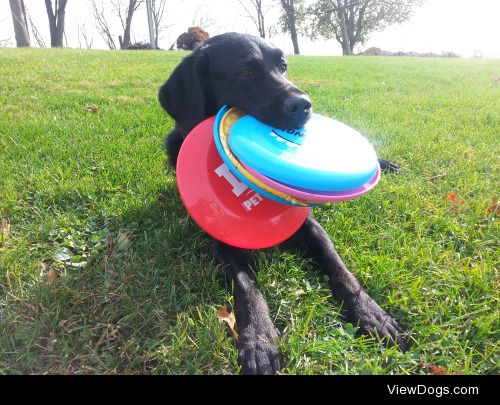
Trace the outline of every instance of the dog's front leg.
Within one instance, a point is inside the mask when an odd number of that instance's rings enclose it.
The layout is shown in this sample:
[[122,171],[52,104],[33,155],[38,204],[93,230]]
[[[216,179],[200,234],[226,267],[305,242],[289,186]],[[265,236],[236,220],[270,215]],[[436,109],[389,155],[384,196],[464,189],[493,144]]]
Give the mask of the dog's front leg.
[[250,256],[249,251],[233,247],[216,241],[215,245],[217,262],[225,272],[228,287],[232,289],[236,310],[238,340],[237,345],[239,352],[238,361],[241,366],[241,374],[273,374],[282,367],[282,358],[277,345],[278,331],[271,319],[266,301],[258,289],[256,283],[255,276],[250,264]]
[[399,165],[398,164],[394,162],[389,160],[379,159],[379,164],[382,171],[388,173],[395,173],[395,174],[399,173],[401,169]]
[[343,312],[348,321],[359,327],[359,333],[377,336],[385,340],[389,345],[398,344],[401,350],[406,350],[406,344],[401,335],[403,331],[396,321],[382,309],[363,289],[358,281],[347,268],[341,259],[327,233],[310,213],[304,224],[289,242],[303,251],[315,261],[329,278],[329,283],[335,299],[342,305]]

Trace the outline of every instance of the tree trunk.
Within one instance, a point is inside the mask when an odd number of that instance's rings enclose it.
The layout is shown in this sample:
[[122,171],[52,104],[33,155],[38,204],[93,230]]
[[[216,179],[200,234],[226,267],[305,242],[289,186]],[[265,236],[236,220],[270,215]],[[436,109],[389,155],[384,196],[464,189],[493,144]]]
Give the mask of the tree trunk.
[[257,9],[258,15],[258,27],[261,38],[265,39],[266,35],[265,24],[264,15],[262,11],[261,5],[260,4],[258,11]]
[[353,55],[355,43],[353,39],[349,37],[348,36],[346,41],[344,38],[337,39],[339,40],[337,41],[341,44],[342,48],[343,56],[348,56]]
[[294,54],[297,55],[301,54],[300,53],[298,41],[298,38],[295,25],[295,20],[294,18],[294,23],[290,28],[290,32],[294,50]]
[[349,55],[353,55],[354,54],[354,50],[355,42],[351,40],[350,45],[350,51]]
[[337,4],[338,8],[337,10],[338,16],[340,22],[342,37],[342,41],[343,55],[352,55],[352,48],[347,26],[347,19],[348,11],[345,5],[340,1],[342,0],[337,0]]
[[155,46],[158,50],[159,40],[159,36],[162,29],[161,23],[165,14],[166,0],[152,0],[152,9],[154,22],[155,34]]
[[120,40],[120,45],[121,49],[128,49],[131,44],[131,26],[133,15],[136,9],[136,6],[137,0],[130,0],[129,2],[129,6],[127,11],[127,15],[124,32],[123,38],[124,39]]
[[287,21],[290,32],[292,43],[293,43],[294,53],[296,55],[300,54],[296,26],[296,21],[295,10],[293,0],[281,0],[281,3],[286,16]]
[[348,45],[342,42],[341,43],[342,48],[343,56],[349,56],[353,55],[354,51],[354,44],[352,44]]
[[65,8],[68,0],[55,0],[55,9],[52,8],[52,0],[45,0],[46,9],[49,21],[50,34],[51,38],[51,47],[63,47],[64,30],[65,16]]
[[13,21],[15,33],[17,47],[30,47],[30,41],[27,22],[25,9],[23,0],[9,0]]

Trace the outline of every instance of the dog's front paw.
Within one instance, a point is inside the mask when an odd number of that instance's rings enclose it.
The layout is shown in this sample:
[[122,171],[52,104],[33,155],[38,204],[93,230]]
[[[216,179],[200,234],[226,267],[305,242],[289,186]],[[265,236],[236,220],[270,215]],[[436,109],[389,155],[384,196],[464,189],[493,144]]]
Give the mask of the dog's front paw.
[[358,335],[366,335],[376,337],[388,346],[392,346],[397,345],[402,352],[407,351],[408,345],[403,336],[403,330],[394,318],[393,318],[376,303],[367,293],[362,290],[358,297],[355,304],[350,309],[348,315],[349,320],[354,324],[359,326]]
[[239,352],[238,361],[241,367],[241,374],[246,375],[272,375],[282,368],[283,363],[283,359],[276,342],[277,333],[268,331],[259,333],[249,327],[239,335],[238,348]]
[[395,173],[395,174],[399,173],[401,169],[399,165],[397,163],[387,160],[379,159],[379,161],[380,167],[383,172],[391,173]]

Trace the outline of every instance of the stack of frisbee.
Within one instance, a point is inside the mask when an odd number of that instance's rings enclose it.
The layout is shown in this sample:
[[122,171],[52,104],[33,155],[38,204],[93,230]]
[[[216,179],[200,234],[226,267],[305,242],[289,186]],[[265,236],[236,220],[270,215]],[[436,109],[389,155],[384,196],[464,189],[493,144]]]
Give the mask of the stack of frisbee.
[[213,237],[227,244],[241,248],[252,249],[264,248],[276,245],[291,237],[303,224],[309,214],[310,206],[353,199],[366,193],[375,186],[381,175],[376,155],[370,143],[355,130],[337,121],[315,114],[302,129],[284,130],[268,126],[237,108],[223,107],[215,117],[210,117],[194,128],[183,143],[177,161],[177,182],[181,198],[190,215],[198,225]]
[[317,114],[313,115],[303,128],[287,130],[271,127],[238,109],[223,107],[216,116],[214,127],[214,140],[221,157],[238,179],[262,195],[280,203],[302,207],[327,203],[344,201],[356,198],[366,193],[374,187],[380,178],[380,170],[376,153],[368,140],[355,130],[340,122]]

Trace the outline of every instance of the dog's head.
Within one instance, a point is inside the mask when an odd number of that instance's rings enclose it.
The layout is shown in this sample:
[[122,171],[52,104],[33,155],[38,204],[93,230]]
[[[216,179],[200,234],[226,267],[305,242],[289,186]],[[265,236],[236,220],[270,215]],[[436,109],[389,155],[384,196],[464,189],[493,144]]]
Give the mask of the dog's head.
[[285,129],[302,127],[311,116],[311,103],[308,96],[286,79],[287,63],[281,50],[272,46],[260,38],[248,35],[235,33],[227,33],[212,38],[204,42],[180,63],[167,81],[160,89],[159,100],[164,109],[175,119],[178,126],[185,135],[200,122],[216,113],[224,105],[240,107],[254,117],[270,125]]

